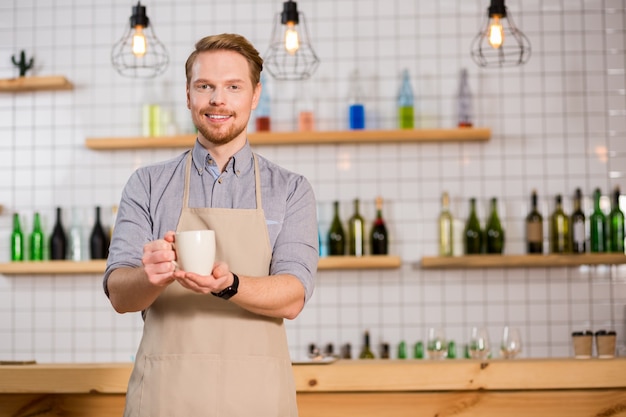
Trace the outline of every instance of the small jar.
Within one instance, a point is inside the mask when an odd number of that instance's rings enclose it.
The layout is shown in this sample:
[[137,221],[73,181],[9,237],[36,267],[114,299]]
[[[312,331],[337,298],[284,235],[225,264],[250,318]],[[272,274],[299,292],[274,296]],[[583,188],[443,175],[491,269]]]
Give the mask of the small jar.
[[582,331],[572,332],[572,338],[574,353],[575,358],[584,359],[592,357],[593,333],[588,330],[583,332]]
[[596,345],[596,351],[599,358],[612,358],[615,356],[616,346],[616,333],[617,332],[613,331],[600,330],[595,333]]

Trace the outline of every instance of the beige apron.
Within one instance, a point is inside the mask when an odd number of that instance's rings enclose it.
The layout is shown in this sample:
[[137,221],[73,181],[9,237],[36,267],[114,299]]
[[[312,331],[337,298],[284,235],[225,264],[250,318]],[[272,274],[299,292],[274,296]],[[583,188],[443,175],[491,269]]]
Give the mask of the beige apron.
[[[253,314],[231,302],[211,295],[195,294],[174,281],[146,311],[143,336],[129,384],[125,416],[156,417],[202,417],[206,416],[227,417],[297,417],[295,387],[283,320]],[[268,276],[272,252],[261,202],[260,176],[256,156],[254,162],[256,190],[256,209],[188,208],[189,183],[192,161],[190,152],[186,164],[185,185],[183,206],[177,230],[210,229],[215,230],[217,251],[216,260],[225,261],[236,274],[251,276]]]

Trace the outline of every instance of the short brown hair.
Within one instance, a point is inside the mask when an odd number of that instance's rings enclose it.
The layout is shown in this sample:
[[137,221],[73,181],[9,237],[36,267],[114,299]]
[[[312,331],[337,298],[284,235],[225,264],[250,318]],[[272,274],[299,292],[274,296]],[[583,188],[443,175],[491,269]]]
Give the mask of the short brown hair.
[[204,51],[227,50],[236,52],[242,55],[248,61],[250,70],[250,78],[254,87],[260,82],[260,74],[263,68],[263,60],[256,49],[247,39],[240,35],[234,34],[225,34],[214,35],[208,36],[201,39],[195,44],[195,49],[188,58],[185,65],[187,85],[190,85],[191,77],[192,67],[199,53]]

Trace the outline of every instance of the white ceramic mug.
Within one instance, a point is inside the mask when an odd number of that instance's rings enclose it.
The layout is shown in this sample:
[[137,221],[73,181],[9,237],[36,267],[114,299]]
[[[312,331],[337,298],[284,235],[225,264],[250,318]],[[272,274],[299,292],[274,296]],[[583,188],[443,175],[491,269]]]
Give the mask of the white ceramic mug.
[[216,244],[215,241],[215,232],[212,230],[195,230],[189,231],[177,232],[175,236],[175,248],[177,255],[177,265],[184,271],[206,276],[211,274],[215,259]]

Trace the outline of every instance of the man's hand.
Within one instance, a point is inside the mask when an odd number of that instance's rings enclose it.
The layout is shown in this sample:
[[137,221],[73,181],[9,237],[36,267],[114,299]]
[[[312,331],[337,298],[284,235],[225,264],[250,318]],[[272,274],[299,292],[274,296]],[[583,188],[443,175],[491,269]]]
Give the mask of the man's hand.
[[189,272],[179,270],[174,273],[175,277],[182,286],[197,293],[203,294],[207,294],[215,292],[219,292],[232,284],[234,279],[228,265],[223,262],[218,262],[213,266],[212,274],[208,276],[204,276]]
[[155,286],[162,287],[169,285],[174,279],[175,264],[173,262],[176,258],[176,254],[173,247],[175,233],[170,231],[165,234],[163,239],[152,241],[144,245],[143,252],[142,262],[144,266],[144,270],[150,283]]

